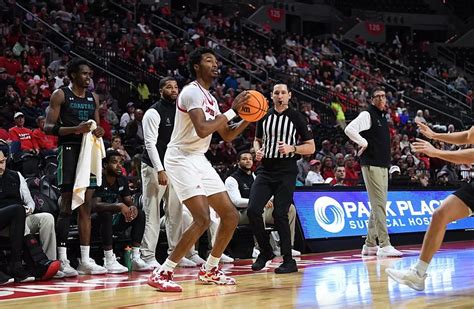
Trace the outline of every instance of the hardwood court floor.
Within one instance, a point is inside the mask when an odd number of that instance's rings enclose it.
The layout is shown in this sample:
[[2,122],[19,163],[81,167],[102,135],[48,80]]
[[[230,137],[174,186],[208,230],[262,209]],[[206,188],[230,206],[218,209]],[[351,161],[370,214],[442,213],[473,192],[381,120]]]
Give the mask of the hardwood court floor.
[[194,280],[198,269],[178,269],[176,277],[176,281],[181,281],[184,291],[180,293],[166,293],[158,292],[146,285],[147,274],[92,276],[83,276],[73,279],[0,287],[0,308],[7,308],[100,308],[243,308],[247,309],[262,308],[340,308],[344,307],[359,308],[474,308],[474,241],[446,244],[435,257],[430,267],[425,292],[418,292],[389,280],[384,271],[389,266],[406,267],[416,262],[419,246],[400,247],[406,256],[402,258],[382,258],[372,257],[362,258],[357,251],[347,251],[305,255],[298,260],[300,272],[295,274],[275,275],[272,270],[278,265],[277,260],[262,271],[255,273],[250,271],[250,260],[239,261],[233,265],[225,265],[224,269],[236,276],[238,285],[234,286],[213,286],[201,285]]

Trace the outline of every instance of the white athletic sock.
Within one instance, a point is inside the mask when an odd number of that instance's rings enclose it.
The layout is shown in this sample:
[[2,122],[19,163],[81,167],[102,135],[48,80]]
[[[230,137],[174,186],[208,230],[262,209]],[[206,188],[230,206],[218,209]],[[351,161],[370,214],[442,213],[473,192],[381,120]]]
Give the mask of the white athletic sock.
[[172,261],[167,258],[163,264],[161,266],[159,270],[159,273],[163,272],[161,271],[170,272],[174,272],[175,266],[176,268],[177,263],[176,263]]
[[210,254],[205,264],[205,270],[208,271],[209,271],[215,267],[217,267],[219,263],[220,259],[220,257],[218,258],[211,255]]
[[113,254],[114,254],[112,249],[108,250],[104,250],[104,256],[107,262],[108,261],[109,261],[113,259]]
[[67,248],[65,247],[57,247],[58,256],[59,260],[63,260],[61,261],[67,260]]
[[138,247],[132,247],[132,259],[136,259],[140,257],[140,248]]
[[429,264],[421,260],[418,260],[418,261],[414,268],[415,268],[418,274],[422,277],[424,276],[426,272],[429,265]]
[[90,246],[85,246],[81,245],[80,247],[81,257],[81,262],[89,263],[89,258]]

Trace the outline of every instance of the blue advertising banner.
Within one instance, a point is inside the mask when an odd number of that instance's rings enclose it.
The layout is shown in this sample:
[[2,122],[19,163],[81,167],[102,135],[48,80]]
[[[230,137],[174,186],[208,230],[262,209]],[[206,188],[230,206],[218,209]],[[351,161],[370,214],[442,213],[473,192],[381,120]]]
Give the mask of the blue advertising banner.
[[[309,191],[296,191],[294,195],[294,200],[299,219],[306,239],[329,238],[335,237],[358,236],[366,235],[368,219],[370,212],[370,205],[367,193],[363,191],[323,191],[319,192]],[[387,225],[389,233],[425,232],[430,222],[432,213],[452,191],[389,191],[387,205]],[[448,225],[448,230],[474,228],[474,218],[471,217],[454,222]]]

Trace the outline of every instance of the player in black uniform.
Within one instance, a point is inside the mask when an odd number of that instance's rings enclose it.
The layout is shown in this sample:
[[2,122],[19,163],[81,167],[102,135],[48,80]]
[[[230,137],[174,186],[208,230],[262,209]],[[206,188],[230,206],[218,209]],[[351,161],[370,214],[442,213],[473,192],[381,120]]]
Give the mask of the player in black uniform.
[[[58,136],[58,184],[61,189],[61,195],[60,212],[56,227],[58,247],[58,256],[61,261],[61,270],[65,276],[75,276],[79,273],[70,266],[66,253],[66,244],[70,225],[72,194],[75,178],[77,164],[80,152],[83,133],[91,132],[91,124],[88,120],[95,120],[97,127],[93,132],[96,137],[103,137],[104,131],[100,126],[98,97],[87,90],[91,80],[91,70],[86,60],[78,59],[72,59],[67,68],[67,74],[71,82],[69,86],[58,89],[52,94],[47,112],[44,129],[46,133]],[[95,190],[91,187],[85,192],[85,203],[78,208],[78,216],[79,236],[81,248],[81,257],[78,270],[82,274],[102,274],[107,272],[105,268],[97,265],[93,260],[89,258],[90,242],[91,220],[90,216],[91,210],[90,202]],[[91,186],[95,183],[95,178],[91,177]]]
[[274,272],[279,273],[288,273],[297,271],[296,263],[292,256],[290,229],[288,217],[289,208],[293,201],[293,195],[298,171],[296,162],[300,155],[314,154],[315,146],[312,132],[302,114],[288,105],[291,95],[286,84],[277,84],[273,87],[272,98],[274,105],[265,116],[258,122],[254,144],[256,152],[256,160],[262,162],[255,172],[256,178],[252,185],[247,213],[253,232],[260,247],[261,252],[252,266],[252,270],[259,270],[265,267],[266,262],[274,257],[268,234],[265,230],[262,215],[266,204],[273,195],[273,217],[281,242],[280,247],[284,262]]

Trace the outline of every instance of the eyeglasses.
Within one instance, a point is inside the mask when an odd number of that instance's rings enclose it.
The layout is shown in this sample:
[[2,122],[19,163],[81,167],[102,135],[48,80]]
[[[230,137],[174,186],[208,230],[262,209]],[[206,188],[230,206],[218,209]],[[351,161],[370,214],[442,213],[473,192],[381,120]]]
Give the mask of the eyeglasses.
[[382,98],[386,98],[386,95],[384,94],[379,94],[381,95],[377,95],[373,96],[373,98],[382,99]]

